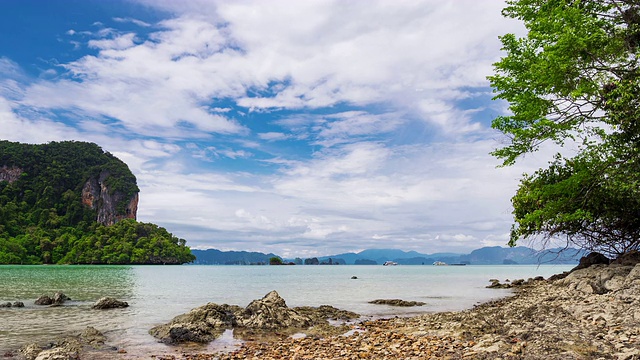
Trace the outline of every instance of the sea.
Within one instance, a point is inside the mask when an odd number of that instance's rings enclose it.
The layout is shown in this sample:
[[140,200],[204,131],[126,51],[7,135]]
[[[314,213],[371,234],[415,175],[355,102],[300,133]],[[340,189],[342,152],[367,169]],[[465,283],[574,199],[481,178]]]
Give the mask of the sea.
[[[219,266],[204,265],[160,266],[16,266],[0,266],[0,303],[22,301],[25,308],[0,308],[0,355],[34,342],[45,344],[62,336],[78,333],[88,326],[92,326],[106,334],[108,344],[124,350],[133,358],[150,354],[174,353],[177,349],[158,342],[147,333],[150,328],[170,321],[173,317],[210,302],[232,304],[243,306],[273,290],[277,291],[289,307],[329,305],[361,314],[365,318],[408,316],[431,312],[464,310],[480,303],[511,295],[511,290],[486,288],[490,279],[506,280],[525,279],[541,276],[546,277],[569,270],[574,265],[418,266]],[[195,351],[221,351],[233,349],[240,343],[228,331],[219,339],[207,345],[189,349]],[[72,299],[60,307],[35,306],[33,301],[42,295],[51,295],[59,290]],[[129,303],[130,307],[124,309],[94,310],[90,306],[102,296],[110,296]],[[402,308],[367,303],[376,299],[397,299],[426,302],[425,306]]]

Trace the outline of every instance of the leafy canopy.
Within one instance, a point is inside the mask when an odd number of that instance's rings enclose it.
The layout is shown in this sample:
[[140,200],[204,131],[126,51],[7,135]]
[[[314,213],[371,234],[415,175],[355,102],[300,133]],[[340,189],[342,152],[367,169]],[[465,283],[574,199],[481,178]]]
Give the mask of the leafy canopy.
[[520,238],[541,239],[545,244],[552,239],[564,239],[569,244],[614,255],[640,248],[640,166],[640,71],[638,64],[640,37],[640,5],[637,0],[508,0],[503,15],[523,22],[529,33],[522,39],[510,33],[501,37],[506,56],[494,65],[495,74],[489,78],[498,99],[507,100],[511,114],[496,118],[491,126],[507,135],[508,143],[492,153],[506,166],[511,165],[522,155],[538,150],[541,144],[549,141],[563,146],[568,140],[579,150],[571,159],[557,154],[547,169],[540,169],[532,175],[525,175],[513,200],[515,223],[510,234],[512,247]]

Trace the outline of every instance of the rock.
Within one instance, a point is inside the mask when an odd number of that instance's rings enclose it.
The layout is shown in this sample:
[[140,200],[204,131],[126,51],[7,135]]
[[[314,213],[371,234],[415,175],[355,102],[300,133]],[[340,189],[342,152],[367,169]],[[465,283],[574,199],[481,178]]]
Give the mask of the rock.
[[9,302],[5,302],[7,303],[0,303],[0,308],[7,308],[12,307],[12,304]]
[[125,308],[129,306],[130,305],[126,302],[120,301],[114,298],[108,297],[103,297],[98,300],[92,307],[94,309],[106,309],[121,308]]
[[524,284],[525,283],[524,279],[518,279],[511,282],[512,287],[513,286],[519,286]]
[[351,279],[358,279],[358,277],[356,276],[352,276]]
[[610,266],[602,264],[596,264],[588,267],[572,271],[568,276],[563,279],[557,281],[557,283],[579,291],[586,294],[603,294],[620,289],[625,283],[627,275],[631,273],[633,267],[629,266]]
[[238,306],[233,306],[224,304],[220,305],[214,303],[210,303],[203,306],[193,309],[187,313],[178,316],[174,318],[167,324],[154,327],[148,332],[153,336],[157,338],[164,343],[169,344],[174,344],[186,342],[190,342],[207,343],[219,337],[224,331],[237,325],[236,318],[236,314],[240,313],[243,309]]
[[378,304],[394,306],[406,307],[421,306],[425,305],[427,303],[415,301],[407,301],[399,299],[375,299],[377,300],[369,301],[369,303],[374,304]]
[[238,322],[242,327],[246,327],[254,329],[270,329],[295,328],[304,328],[308,327],[312,324],[311,320],[307,317],[302,316],[294,310],[287,307],[284,299],[282,299],[276,291],[272,291],[261,299],[252,301],[242,312],[239,317]]
[[20,301],[15,301],[12,305],[12,306],[17,308],[21,308],[25,307],[24,303]]
[[602,264],[607,265],[610,263],[610,259],[600,253],[595,252],[591,252],[590,254],[580,259],[579,263],[576,267],[571,270],[571,272],[581,269],[587,268],[593,265]]
[[327,305],[322,305],[318,307],[295,307],[294,310],[300,314],[309,318],[310,318],[314,325],[326,323],[328,319],[329,320],[351,320],[356,319],[360,317],[360,315],[356,313],[344,310],[341,310],[331,306]]
[[22,347],[19,351],[26,359],[35,359],[42,350],[42,348],[35,343],[31,343]]
[[80,333],[79,337],[83,343],[89,344],[95,347],[98,347],[105,344],[106,339],[105,335],[93,327],[89,326]]
[[511,288],[512,287],[511,285],[506,283],[504,284],[500,283],[500,281],[496,279],[491,279],[491,285],[486,286],[486,288],[503,289]]
[[625,266],[635,266],[635,265],[640,263],[640,252],[636,250],[632,250],[632,251],[627,252],[624,254],[619,256],[618,258],[611,262],[611,264],[613,264]]
[[54,302],[52,298],[51,298],[47,295],[42,295],[44,296],[40,296],[34,303],[36,305],[52,305]]
[[61,292],[56,292],[53,297],[53,299],[52,299],[54,304],[58,304],[60,305],[64,303],[65,301],[70,300],[71,300],[70,298]]

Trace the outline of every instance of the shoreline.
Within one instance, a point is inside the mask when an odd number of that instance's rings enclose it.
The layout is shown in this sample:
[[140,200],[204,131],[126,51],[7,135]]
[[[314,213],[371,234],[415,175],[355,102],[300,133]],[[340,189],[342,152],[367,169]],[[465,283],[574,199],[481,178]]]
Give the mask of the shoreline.
[[[94,349],[83,347],[80,358],[129,360],[134,359],[188,360],[217,359],[221,360],[286,358],[293,359],[444,359],[636,359],[640,358],[640,265],[596,265],[573,272],[564,278],[554,276],[547,280],[532,281],[516,287],[513,294],[502,299],[489,301],[462,311],[429,313],[413,316],[357,320],[346,334],[334,336],[289,337],[266,341],[246,341],[238,348],[228,347],[225,351],[211,350],[217,344],[169,347],[167,352],[128,353],[126,348],[115,350],[106,343],[106,348]],[[16,353],[12,359],[23,359]]]

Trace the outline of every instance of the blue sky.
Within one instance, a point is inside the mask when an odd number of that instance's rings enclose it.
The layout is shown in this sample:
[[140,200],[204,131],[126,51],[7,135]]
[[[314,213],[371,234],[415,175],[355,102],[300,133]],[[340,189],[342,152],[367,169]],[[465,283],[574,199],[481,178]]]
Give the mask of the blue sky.
[[69,0],[62,1],[4,0],[0,6],[0,139],[33,143],[66,140],[93,141],[125,161],[136,175],[141,189],[138,220],[160,224],[187,241],[192,247],[274,252],[284,256],[314,256],[373,248],[397,248],[431,253],[442,251],[465,252],[482,246],[506,244],[511,221],[509,200],[522,173],[533,171],[546,157],[533,155],[513,167],[502,170],[488,153],[505,139],[490,128],[491,119],[507,111],[504,103],[493,101],[486,77],[501,54],[498,36],[510,32],[522,33],[521,24],[501,18],[502,0],[330,1],[271,1]]

